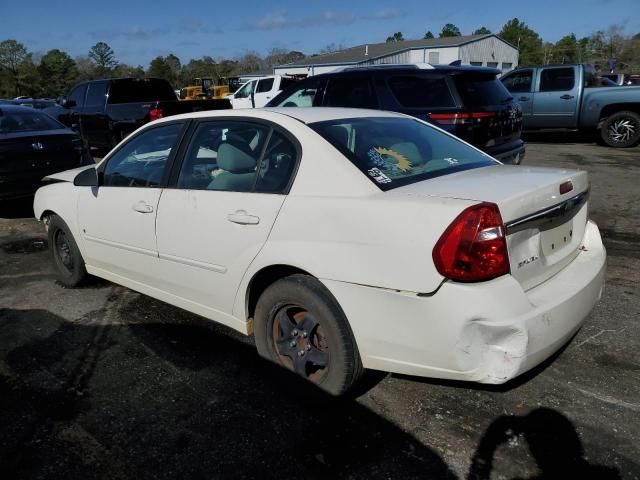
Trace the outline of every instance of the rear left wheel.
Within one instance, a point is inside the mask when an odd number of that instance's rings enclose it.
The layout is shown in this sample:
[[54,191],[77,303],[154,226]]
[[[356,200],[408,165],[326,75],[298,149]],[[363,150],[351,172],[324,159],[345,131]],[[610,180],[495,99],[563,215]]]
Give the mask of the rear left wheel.
[[354,339],[344,314],[333,296],[318,280],[306,275],[292,275],[274,283],[263,292],[258,301],[255,314],[255,337],[258,353],[265,358],[288,369],[334,395],[344,394],[355,384],[362,373],[363,369]]
[[601,136],[603,141],[608,145],[613,147],[622,148],[632,147],[640,141],[640,115],[631,111],[621,111],[613,114],[604,120],[601,130]]

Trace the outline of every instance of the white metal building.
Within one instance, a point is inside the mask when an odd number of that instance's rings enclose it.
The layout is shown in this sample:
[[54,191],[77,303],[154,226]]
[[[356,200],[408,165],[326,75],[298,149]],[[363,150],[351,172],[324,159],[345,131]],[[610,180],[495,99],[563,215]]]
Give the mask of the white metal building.
[[274,67],[274,74],[314,75],[331,71],[341,67],[374,64],[399,64],[418,63],[447,64],[459,60],[461,64],[499,68],[504,72],[514,69],[518,64],[518,49],[494,34],[476,35],[402,41],[401,42],[361,45],[327,54],[310,56],[298,62]]

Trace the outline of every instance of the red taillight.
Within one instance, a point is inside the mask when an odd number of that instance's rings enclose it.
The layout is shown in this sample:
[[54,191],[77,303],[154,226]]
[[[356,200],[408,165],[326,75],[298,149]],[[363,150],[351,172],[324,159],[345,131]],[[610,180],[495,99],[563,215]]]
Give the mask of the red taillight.
[[150,121],[159,120],[157,119],[163,118],[163,110],[160,108],[154,108],[149,111],[149,115]]
[[465,209],[451,224],[437,242],[432,253],[434,263],[439,273],[449,279],[462,282],[474,282],[488,280],[506,274],[510,271],[504,227],[498,207],[492,203],[482,203]]
[[433,113],[428,115],[430,119],[434,120],[441,124],[460,124],[469,123],[475,119],[480,119],[493,117],[497,116],[495,112],[473,112],[471,113]]

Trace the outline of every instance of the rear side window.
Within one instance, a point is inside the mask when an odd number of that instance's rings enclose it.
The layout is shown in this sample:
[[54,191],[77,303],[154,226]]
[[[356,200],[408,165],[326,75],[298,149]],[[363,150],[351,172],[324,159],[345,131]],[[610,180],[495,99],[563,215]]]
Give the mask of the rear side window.
[[423,180],[464,170],[498,164],[492,158],[478,151],[461,141],[415,119],[391,117],[343,119],[314,123],[309,125],[341,152],[371,181],[384,191]]
[[481,74],[479,75],[457,75],[453,77],[458,92],[465,106],[471,107],[495,105],[503,104],[512,100],[510,93],[499,80],[492,75]]
[[279,96],[277,101],[268,106],[281,107],[307,107],[318,106],[322,100],[323,88],[323,83],[321,79],[313,78],[312,79],[299,82],[296,86],[281,97]]
[[272,89],[274,82],[274,78],[267,78],[269,79],[264,79],[259,81],[257,86],[256,93],[261,93],[268,92]]
[[541,73],[539,92],[554,91],[564,91],[573,90],[575,83],[575,76],[573,68],[554,68],[550,69],[543,69]]
[[404,107],[413,108],[450,107],[455,107],[455,102],[444,77],[412,76],[394,76],[389,78],[388,83],[390,89],[400,105]]
[[109,96],[108,103],[113,104],[147,102],[175,100],[176,98],[175,93],[169,84],[163,80],[155,79],[121,79],[112,81]]
[[369,77],[360,77],[355,77],[331,78],[328,83],[324,106],[360,108],[371,108],[375,109],[379,106]]
[[513,73],[501,80],[509,92],[516,93],[527,93],[531,91],[531,88],[533,76],[533,71],[531,70],[518,71],[520,72]]

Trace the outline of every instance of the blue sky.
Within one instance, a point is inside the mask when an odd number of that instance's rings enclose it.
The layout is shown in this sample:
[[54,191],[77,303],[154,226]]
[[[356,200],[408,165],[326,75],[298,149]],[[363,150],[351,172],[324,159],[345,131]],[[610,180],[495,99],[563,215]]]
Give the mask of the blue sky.
[[524,21],[548,41],[555,41],[565,34],[574,32],[579,38],[615,23],[623,25],[627,33],[640,33],[640,0],[539,0],[535,1],[501,0],[431,0],[413,1],[373,0],[348,2],[333,0],[294,0],[270,2],[157,0],[153,2],[70,0],[64,2],[0,0],[1,15],[0,40],[14,38],[25,44],[30,51],[43,53],[52,48],[64,49],[73,56],[84,54],[98,41],[104,41],[111,45],[119,61],[146,66],[157,55],[176,54],[183,62],[206,55],[229,58],[252,50],[262,54],[275,47],[313,53],[331,43],[347,46],[384,41],[393,32],[402,31],[405,38],[421,38],[428,29],[437,35],[444,23],[455,23],[464,34],[484,25],[495,32],[510,18],[517,17]]

